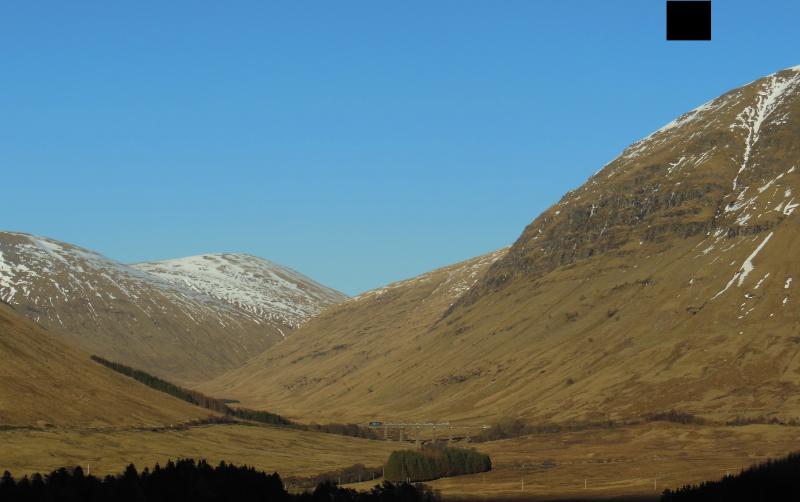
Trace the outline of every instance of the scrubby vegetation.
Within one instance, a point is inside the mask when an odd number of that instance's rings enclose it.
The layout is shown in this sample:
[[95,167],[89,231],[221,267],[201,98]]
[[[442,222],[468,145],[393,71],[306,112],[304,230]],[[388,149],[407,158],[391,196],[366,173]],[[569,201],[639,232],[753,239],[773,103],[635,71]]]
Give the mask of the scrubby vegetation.
[[69,470],[62,468],[44,476],[37,474],[16,481],[7,470],[0,480],[0,500],[7,502],[57,501],[62,502],[162,502],[182,500],[200,501],[275,502],[322,502],[431,502],[439,500],[439,496],[423,485],[385,482],[369,491],[360,493],[329,482],[320,483],[312,493],[293,494],[287,493],[279,474],[269,474],[250,468],[221,463],[214,468],[203,460],[180,460],[162,467],[157,464],[153,470],[144,469],[140,474],[132,463],[119,476],[107,476],[102,479],[87,474],[79,467]]
[[603,428],[613,428],[624,425],[630,425],[635,422],[621,422],[611,421],[578,423],[556,424],[540,424],[536,425],[530,424],[520,419],[505,419],[483,430],[472,439],[475,442],[482,442],[513,438],[534,434],[556,433]]
[[777,417],[757,416],[753,416],[749,417],[736,417],[724,423],[725,425],[732,426],[741,426],[757,424],[791,426],[793,427],[800,426],[800,419],[796,418],[785,419],[781,419]]
[[667,489],[661,498],[662,502],[685,502],[698,501],[711,502],[792,501],[800,500],[800,454],[792,454],[785,458],[777,460],[773,460],[747,469],[735,476],[727,476],[718,481],[710,481],[696,485],[686,486],[673,491]]
[[385,479],[395,481],[427,481],[443,477],[491,471],[491,461],[489,456],[472,449],[456,448],[430,445],[420,450],[408,450],[396,451],[391,454],[385,467]]
[[651,422],[656,421],[678,423],[688,425],[702,425],[706,424],[706,420],[693,414],[674,410],[670,410],[665,412],[654,413],[646,416],[645,420]]
[[[594,429],[610,429],[652,422],[669,422],[690,425],[704,425],[712,423],[702,418],[692,414],[673,410],[648,414],[642,418],[620,421],[615,420],[560,423],[530,424],[520,419],[504,419],[482,431],[473,438],[473,442],[482,442],[521,437],[527,435],[572,432]],[[777,422],[757,421],[752,423],[779,423]],[[735,425],[732,423],[727,423],[723,425]]]
[[315,476],[305,477],[293,477],[285,478],[285,482],[288,487],[299,488],[312,488],[323,483],[329,483],[346,484],[374,480],[380,478],[383,474],[383,467],[367,467],[360,463],[337,470],[326,472]]
[[321,424],[311,423],[313,424],[304,424],[301,426],[304,430],[334,434],[346,436],[363,438],[368,439],[380,439],[379,434],[375,431],[366,427],[361,426],[357,424],[343,424],[339,423]]

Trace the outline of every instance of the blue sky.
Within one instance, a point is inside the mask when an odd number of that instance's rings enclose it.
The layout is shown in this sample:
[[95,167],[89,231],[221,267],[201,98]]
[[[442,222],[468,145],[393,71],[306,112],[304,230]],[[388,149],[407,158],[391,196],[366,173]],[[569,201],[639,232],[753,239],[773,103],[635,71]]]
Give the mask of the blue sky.
[[132,262],[212,252],[246,252],[281,262],[351,295],[508,245],[534,217],[636,140],[688,110],[736,86],[800,62],[797,37],[800,1],[713,1],[713,42],[665,42],[664,0],[380,1],[135,1],[124,2],[84,1],[3,2],[0,18],[0,228],[35,233],[82,245],[123,261]]

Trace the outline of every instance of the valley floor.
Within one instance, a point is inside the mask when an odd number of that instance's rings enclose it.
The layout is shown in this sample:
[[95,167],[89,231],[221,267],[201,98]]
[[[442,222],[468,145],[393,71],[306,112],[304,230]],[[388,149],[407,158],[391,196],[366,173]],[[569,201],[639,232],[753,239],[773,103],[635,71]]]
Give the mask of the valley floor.
[[0,431],[0,471],[9,470],[15,477],[36,472],[49,472],[59,467],[80,465],[85,469],[89,465],[92,473],[97,475],[116,474],[123,471],[126,465],[132,462],[140,469],[179,458],[203,458],[213,465],[222,461],[250,465],[267,472],[279,472],[283,477],[314,475],[362,463],[368,466],[379,466],[385,462],[395,445],[383,442],[276,427],[240,425],[204,425],[176,431],[94,430],[62,429]]
[[[534,500],[607,498],[621,496],[657,496],[663,489],[720,477],[772,457],[779,457],[800,449],[800,427],[765,425],[726,427],[650,423],[637,426],[540,435],[471,445],[491,455],[495,467],[492,472],[437,480],[428,483],[450,500],[484,500],[519,499]],[[374,441],[274,427],[239,425],[208,425],[177,431],[156,432],[127,430],[109,431],[66,429],[0,431],[0,471],[8,469],[16,475],[44,472],[63,466],[90,464],[92,474],[118,473],[131,461],[140,468],[180,457],[206,458],[211,463],[224,461],[251,465],[268,472],[277,471],[283,476],[310,476],[360,463],[371,467],[383,464],[391,451],[401,447],[395,442]],[[353,486],[366,489],[374,483],[362,483]]]
[[754,425],[735,427],[718,427],[653,423],[614,429],[600,429],[566,433],[533,435],[521,438],[472,445],[491,456],[494,468],[491,472],[436,480],[428,483],[451,500],[507,500],[601,499],[629,496],[656,498],[665,489],[710,479],[717,479],[729,472],[733,474],[752,464],[800,450],[800,427],[769,425]]

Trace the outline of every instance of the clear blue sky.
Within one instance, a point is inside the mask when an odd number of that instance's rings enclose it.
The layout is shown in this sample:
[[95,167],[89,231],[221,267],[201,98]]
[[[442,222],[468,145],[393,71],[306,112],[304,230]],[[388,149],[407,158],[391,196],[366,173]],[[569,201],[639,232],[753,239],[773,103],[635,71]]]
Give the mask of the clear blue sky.
[[223,251],[252,253],[290,266],[350,295],[510,244],[533,218],[633,142],[684,112],[736,86],[800,62],[797,25],[800,1],[713,1],[714,42],[665,42],[665,0],[375,1],[26,1],[4,1],[0,14],[0,228],[46,235],[94,249],[116,259],[131,262]]

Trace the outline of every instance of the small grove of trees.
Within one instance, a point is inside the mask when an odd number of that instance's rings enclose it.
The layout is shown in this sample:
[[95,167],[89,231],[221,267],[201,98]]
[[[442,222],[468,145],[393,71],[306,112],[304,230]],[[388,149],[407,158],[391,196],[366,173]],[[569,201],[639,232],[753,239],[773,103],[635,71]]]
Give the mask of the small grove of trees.
[[440,500],[438,495],[423,485],[385,482],[368,492],[358,492],[340,487],[330,482],[321,483],[311,493],[293,494],[287,493],[279,474],[267,474],[254,468],[222,463],[214,467],[205,462],[184,459],[138,472],[133,464],[129,465],[121,475],[102,478],[86,475],[80,467],[70,470],[62,468],[44,476],[37,474],[17,480],[7,471],[0,479],[0,499],[4,502],[54,501],[63,502],[170,502],[186,500],[196,501],[277,502],[432,502]]
[[714,502],[789,501],[800,501],[800,454],[795,453],[781,459],[769,461],[749,468],[734,476],[727,476],[717,481],[710,481],[695,485],[690,485],[674,490],[666,490],[661,497],[662,502],[692,502],[697,501]]
[[385,479],[392,481],[426,481],[443,477],[491,471],[491,460],[489,456],[472,449],[435,446],[428,446],[420,450],[404,450],[392,452],[385,467]]

